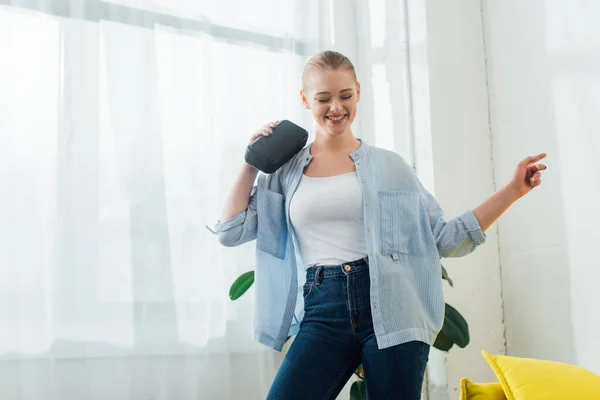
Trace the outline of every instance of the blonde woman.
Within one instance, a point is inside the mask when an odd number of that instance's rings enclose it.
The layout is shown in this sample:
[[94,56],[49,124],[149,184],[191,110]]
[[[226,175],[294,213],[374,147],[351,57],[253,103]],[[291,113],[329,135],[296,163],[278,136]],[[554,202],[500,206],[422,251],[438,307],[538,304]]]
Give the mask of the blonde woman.
[[[360,98],[360,88],[352,62],[339,52],[325,51],[315,55],[307,62],[302,78],[301,102],[312,114],[316,123],[316,139],[271,176],[262,174],[253,188],[258,171],[246,163],[227,198],[222,219],[213,231],[224,246],[235,246],[256,239],[256,274],[255,337],[260,342],[280,352],[288,335],[295,338],[279,369],[267,399],[302,400],[335,399],[359,364],[363,363],[368,397],[372,399],[419,399],[430,348],[442,326],[444,309],[439,257],[459,257],[468,254],[485,241],[485,230],[514,202],[541,184],[541,171],[547,168],[539,162],[546,154],[526,158],[518,165],[510,182],[478,207],[448,221],[433,196],[426,191],[406,162],[396,153],[372,146],[354,136],[351,128]],[[251,139],[272,134],[275,122],[262,127]]]

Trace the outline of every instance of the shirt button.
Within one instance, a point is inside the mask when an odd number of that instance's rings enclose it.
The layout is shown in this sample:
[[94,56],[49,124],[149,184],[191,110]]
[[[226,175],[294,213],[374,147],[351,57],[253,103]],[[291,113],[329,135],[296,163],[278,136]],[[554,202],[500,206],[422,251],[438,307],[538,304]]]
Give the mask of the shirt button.
[[368,228],[368,232],[371,232],[371,230],[372,229]]
[[365,183],[365,180],[362,180],[362,183]]
[[375,282],[376,282],[376,278],[372,278],[372,281]]
[[372,251],[370,254],[371,257],[375,255],[374,254]]
[[368,202],[367,203],[366,201],[365,206],[368,206]]
[[373,308],[376,308],[377,307],[376,303],[373,303]]
[[350,271],[351,270],[351,266],[347,265],[343,268],[347,271]]

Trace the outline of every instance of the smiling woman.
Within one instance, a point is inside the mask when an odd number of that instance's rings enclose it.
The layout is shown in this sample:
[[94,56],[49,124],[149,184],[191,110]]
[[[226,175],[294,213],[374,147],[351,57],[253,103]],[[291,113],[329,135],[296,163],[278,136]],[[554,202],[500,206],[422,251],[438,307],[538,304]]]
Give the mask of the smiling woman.
[[311,111],[319,131],[335,136],[347,131],[356,117],[356,107],[360,97],[360,85],[357,81],[356,71],[351,61],[343,54],[333,51],[325,51],[315,55],[306,63],[302,77],[302,89],[300,93],[305,108]]
[[[317,131],[335,136],[352,122],[357,135],[403,154],[412,166],[407,106],[397,100],[405,95],[404,67],[387,69],[382,53],[404,66],[404,48],[378,39],[395,36],[397,32],[380,32],[385,26],[397,26],[401,13],[380,14],[383,2],[299,0],[153,1],[101,0],[7,1],[0,5],[0,185],[0,294],[4,307],[0,311],[0,372],[12,378],[2,381],[2,390],[19,399],[59,400],[165,398],[265,399],[281,359],[254,343],[249,336],[253,313],[250,302],[229,306],[226,294],[230,281],[253,266],[253,248],[244,247],[231,251],[217,247],[203,228],[221,209],[222,202],[243,161],[228,156],[239,153],[247,146],[248,129],[278,119],[289,119],[308,129],[318,114]],[[298,101],[299,78],[308,57],[333,43],[349,56],[359,52],[366,56],[354,58],[362,89],[352,68],[342,58],[336,72],[343,76],[343,82],[315,64],[303,90],[310,113]],[[328,160],[315,145],[311,167]],[[283,198],[273,195],[271,202],[283,205]],[[355,112],[362,93],[361,118]],[[390,97],[389,86],[400,96]]]

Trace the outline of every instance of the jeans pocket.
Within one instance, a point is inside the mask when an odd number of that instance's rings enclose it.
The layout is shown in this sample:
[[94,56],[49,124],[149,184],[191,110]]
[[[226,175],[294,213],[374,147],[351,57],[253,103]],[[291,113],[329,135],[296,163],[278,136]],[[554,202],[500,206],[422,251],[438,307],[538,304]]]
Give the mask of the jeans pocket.
[[314,288],[314,282],[308,282],[304,284],[303,289],[303,296],[304,300],[306,300],[310,297],[313,292]]
[[419,193],[408,191],[379,191],[379,196],[381,216],[380,224],[381,244],[381,251],[382,255],[391,256],[395,262],[399,262],[399,254],[419,254],[421,251],[421,246],[419,242],[421,228],[420,223],[421,201]]
[[285,259],[287,240],[288,236],[287,231],[285,211],[285,197],[281,194],[265,189],[259,189],[257,193],[257,217],[258,221],[257,234],[257,245],[258,249],[280,259]]

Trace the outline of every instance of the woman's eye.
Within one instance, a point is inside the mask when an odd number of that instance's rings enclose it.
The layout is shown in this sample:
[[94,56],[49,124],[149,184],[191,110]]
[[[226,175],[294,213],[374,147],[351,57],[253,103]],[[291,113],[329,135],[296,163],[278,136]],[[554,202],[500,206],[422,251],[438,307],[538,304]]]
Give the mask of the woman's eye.
[[[329,102],[330,99],[319,99],[318,101],[321,103],[325,103]],[[341,98],[344,100],[350,99],[353,96],[351,95],[347,96],[342,96]]]

